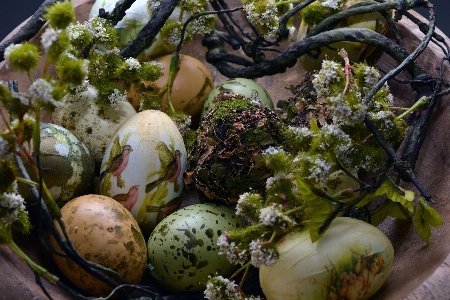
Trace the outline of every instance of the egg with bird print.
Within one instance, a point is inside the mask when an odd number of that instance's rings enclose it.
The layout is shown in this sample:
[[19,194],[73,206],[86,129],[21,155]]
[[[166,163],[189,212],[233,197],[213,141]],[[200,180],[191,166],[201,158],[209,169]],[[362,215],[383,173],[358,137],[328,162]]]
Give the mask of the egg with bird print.
[[181,204],[181,193],[184,185],[182,176],[186,169],[187,161],[187,155],[183,139],[172,119],[165,113],[155,110],[146,110],[136,114],[122,124],[107,147],[102,162],[100,173],[100,190],[101,194],[111,197],[121,204],[133,214],[144,234],[149,234],[162,219],[179,208]]

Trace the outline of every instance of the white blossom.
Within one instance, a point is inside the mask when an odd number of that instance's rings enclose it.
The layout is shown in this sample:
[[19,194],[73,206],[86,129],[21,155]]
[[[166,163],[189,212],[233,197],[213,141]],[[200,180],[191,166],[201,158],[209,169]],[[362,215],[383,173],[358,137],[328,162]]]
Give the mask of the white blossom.
[[18,49],[16,48],[20,47],[20,44],[10,44],[9,46],[5,48],[4,53],[5,66],[8,70],[9,68],[10,56],[13,50]]
[[140,67],[141,66],[139,61],[137,59],[130,57],[125,60],[126,65],[127,63],[128,69],[129,70],[138,70]]
[[273,155],[281,153],[286,154],[286,152],[280,147],[276,147],[270,146],[270,147],[263,151],[262,154],[263,156],[268,155]]
[[58,40],[59,33],[60,35],[62,31],[61,29],[56,29],[49,27],[44,31],[44,32],[41,37],[41,43],[43,47],[45,52],[48,52],[53,43]]
[[248,20],[254,25],[264,31],[263,33],[264,37],[269,38],[269,39],[275,37],[278,28],[279,20],[277,16],[278,10],[274,0],[266,0],[257,3],[257,5],[265,5],[265,10],[262,14],[258,12],[257,7],[254,3],[248,3],[243,5],[244,9],[246,12]]
[[34,103],[40,102],[44,104],[48,104],[49,103],[55,106],[56,107],[60,107],[64,106],[64,103],[60,102],[54,100],[52,95],[53,91],[53,87],[52,86],[47,80],[40,78],[35,80],[29,88],[29,93],[31,97],[33,105]]
[[258,268],[263,264],[269,266],[277,262],[278,258],[278,255],[276,251],[272,247],[263,245],[263,244],[259,239],[250,243],[251,261],[252,265]]
[[230,242],[226,234],[222,234],[224,235],[219,236],[217,242],[218,247],[219,246],[220,250],[219,255],[226,255],[227,258],[230,263],[244,265],[248,259],[249,258],[248,254],[246,250],[241,250],[236,246],[235,242]]
[[343,5],[343,2],[340,0],[325,0],[320,3],[319,4],[319,5],[327,7],[336,9],[340,9]]
[[67,34],[68,34],[70,40],[72,40],[72,41],[77,39],[85,33],[88,29],[87,27],[79,22],[78,22],[74,24],[71,24],[65,29]]
[[2,213],[1,221],[3,224],[10,225],[17,220],[19,215],[20,211],[25,211],[24,198],[19,194],[15,192],[11,193],[3,193],[0,197],[0,210]]
[[105,27],[107,20],[105,19],[100,18],[96,16],[87,21],[84,23],[86,27],[92,35],[94,39],[98,40],[101,43],[107,43],[111,42],[111,38],[112,38],[107,32],[107,28]]
[[117,111],[119,108],[119,104],[122,102],[126,102],[127,100],[126,94],[127,95],[126,91],[122,94],[118,89],[114,89],[113,93],[108,96],[108,99],[110,102],[111,107],[115,108]]
[[221,276],[216,276],[214,277],[210,277],[206,286],[204,293],[205,298],[211,300],[240,300],[239,292],[238,294],[237,289],[238,285],[228,279]]
[[295,221],[291,220],[288,216],[283,213],[282,205],[273,203],[274,204],[272,204],[261,209],[258,218],[259,216],[259,221],[265,226],[279,226],[283,229],[284,229],[289,225],[294,225]]

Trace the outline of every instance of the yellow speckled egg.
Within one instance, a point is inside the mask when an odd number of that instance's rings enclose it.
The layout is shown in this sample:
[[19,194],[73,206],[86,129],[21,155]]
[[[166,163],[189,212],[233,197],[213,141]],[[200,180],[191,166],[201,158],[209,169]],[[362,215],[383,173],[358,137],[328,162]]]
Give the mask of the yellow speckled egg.
[[[55,124],[40,122],[41,147],[40,152],[40,162],[44,182],[60,208],[68,201],[76,197],[89,193],[93,183],[95,171],[95,167],[93,158],[88,148],[81,140],[68,130]],[[19,183],[19,192],[26,198],[31,198],[32,196],[27,186],[23,183]],[[30,166],[26,165],[27,172],[33,180],[37,181],[37,178],[32,171]]]
[[[210,70],[201,62],[196,58],[186,55],[180,55],[179,63],[179,67],[174,80],[172,88],[171,99],[173,107],[178,111],[182,111],[194,117],[199,116],[204,103],[214,86],[214,79]],[[153,59],[164,67],[164,75],[154,82],[143,83],[132,85],[128,94],[128,100],[132,103],[135,108],[139,108],[140,98],[139,93],[146,91],[151,91],[156,95],[166,83],[168,79],[171,59],[172,55],[166,55]],[[166,112],[167,106],[167,91],[162,95],[161,102],[161,110]]]
[[138,113],[129,119],[119,128],[106,149],[100,171],[100,193],[111,197],[126,207],[135,217],[144,233],[150,233],[158,222],[178,208],[181,203],[180,195],[184,185],[182,175],[186,169],[187,161],[187,155],[183,139],[172,119],[163,112],[155,110],[146,110]]
[[120,125],[137,112],[133,108],[127,101],[119,102],[117,109],[107,104],[97,101],[97,90],[92,86],[88,86],[86,91],[75,95],[67,94],[61,101],[65,104],[62,108],[58,108],[52,113],[53,122],[71,131],[87,145],[93,156],[98,168],[102,160],[106,147]]
[[[89,194],[76,198],[66,203],[61,210],[61,215],[70,239],[75,249],[81,257],[114,270],[133,284],[138,284],[141,280],[147,265],[147,249],[144,237],[136,221],[129,211],[113,199],[102,195]],[[79,288],[94,296],[107,296],[113,289],[85,271],[71,259],[60,256],[52,252],[55,263],[69,280]],[[57,250],[62,251],[52,235],[50,242]],[[59,224],[55,221],[58,229]]]

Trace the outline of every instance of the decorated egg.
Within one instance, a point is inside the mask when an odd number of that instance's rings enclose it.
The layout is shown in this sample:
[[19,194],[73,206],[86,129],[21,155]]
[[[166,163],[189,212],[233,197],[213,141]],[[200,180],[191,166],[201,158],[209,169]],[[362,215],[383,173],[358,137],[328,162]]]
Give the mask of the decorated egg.
[[255,95],[259,97],[263,103],[273,110],[274,106],[271,98],[269,94],[264,87],[263,87],[255,81],[250,79],[242,78],[232,78],[225,81],[215,87],[209,94],[204,104],[201,113],[202,118],[206,113],[210,111],[217,102],[217,95],[221,92],[227,93],[242,94],[247,98],[251,98],[255,96]]
[[130,103],[123,101],[118,103],[118,107],[115,108],[107,104],[97,101],[97,90],[92,86],[88,86],[86,91],[79,94],[68,94],[61,100],[64,104],[63,107],[55,109],[52,115],[53,122],[71,131],[87,145],[93,156],[97,167],[99,167],[103,157],[106,147],[121,124],[137,113]]
[[[73,246],[80,256],[90,261],[112,269],[121,275],[132,284],[138,284],[141,280],[147,265],[146,242],[136,221],[129,211],[115,200],[105,196],[89,194],[74,199],[65,204],[61,210],[61,216]],[[84,270],[70,258],[64,257],[52,252],[55,263],[69,280],[78,287],[92,295],[105,297],[111,292],[112,288]],[[62,251],[52,235],[50,241],[57,251]],[[59,223],[55,221],[56,226],[60,230]]]
[[208,276],[216,274],[228,277],[240,266],[231,264],[225,255],[219,255],[220,250],[217,241],[218,237],[227,231],[243,227],[244,225],[241,219],[229,208],[215,204],[195,204],[183,208],[175,212],[158,224],[152,233],[148,241],[148,262],[152,274],[160,285],[171,291],[177,292],[198,291],[204,290]]
[[309,231],[293,232],[285,236],[277,243],[276,248],[279,255],[277,262],[271,265],[260,265],[260,284],[264,294],[268,300],[278,300],[309,299],[314,300],[347,299],[363,300],[371,298],[382,286],[391,272],[394,260],[394,250],[388,238],[377,228],[363,221],[345,217],[337,217],[315,244],[311,242]]
[[106,149],[100,171],[100,188],[101,194],[111,197],[127,208],[135,217],[144,233],[149,234],[156,224],[179,207],[181,203],[180,195],[184,185],[182,176],[186,169],[186,151],[182,137],[172,119],[162,112],[155,110],[146,110],[138,113],[129,119],[119,128]]
[[[68,130],[55,124],[40,122],[40,135],[41,139],[40,152],[40,163],[42,171],[42,176],[45,183],[57,204],[61,207],[68,201],[76,197],[89,193],[93,183],[95,171],[94,161],[87,146],[81,140]],[[19,192],[26,198],[31,198],[32,196],[27,186],[23,183],[19,183]],[[37,181],[37,176],[32,172],[31,167],[26,165],[26,168],[32,180]]]
[[[171,101],[175,110],[184,112],[194,117],[199,116],[205,101],[214,86],[214,79],[212,73],[204,64],[194,57],[181,54],[179,60],[178,70],[174,79],[171,94]],[[128,100],[132,103],[134,107],[139,108],[140,98],[139,93],[151,91],[156,95],[166,83],[168,79],[172,55],[166,55],[153,59],[164,67],[164,75],[159,78],[155,82],[151,82],[132,85],[128,94]],[[162,94],[161,101],[161,110],[166,112],[167,106],[167,91]]]

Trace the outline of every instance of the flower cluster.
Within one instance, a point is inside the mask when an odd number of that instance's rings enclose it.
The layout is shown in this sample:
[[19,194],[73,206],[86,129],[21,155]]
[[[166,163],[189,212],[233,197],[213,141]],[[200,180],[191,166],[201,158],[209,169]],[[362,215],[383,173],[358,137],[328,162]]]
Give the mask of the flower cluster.
[[238,291],[237,292],[238,285],[228,279],[221,276],[212,277],[210,276],[204,292],[205,298],[211,300],[226,300],[224,299],[233,300],[241,300]]
[[277,32],[279,24],[278,12],[275,0],[265,0],[256,2],[243,0],[242,3],[248,19],[255,27],[259,29],[264,36],[269,39],[273,39]]
[[10,227],[14,222],[18,220],[20,214],[26,214],[26,208],[25,210],[24,200],[22,196],[16,192],[8,193],[4,192],[4,193],[0,195],[0,222]]

